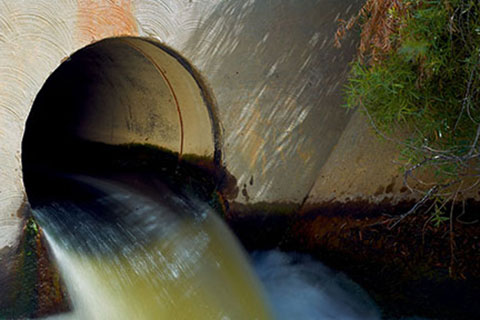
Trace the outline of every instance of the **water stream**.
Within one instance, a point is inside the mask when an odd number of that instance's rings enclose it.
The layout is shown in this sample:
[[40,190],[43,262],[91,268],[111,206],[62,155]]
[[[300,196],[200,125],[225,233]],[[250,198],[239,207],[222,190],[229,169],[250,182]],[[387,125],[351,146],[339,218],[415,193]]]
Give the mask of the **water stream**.
[[70,190],[64,196],[46,202],[34,209],[34,215],[42,227],[64,280],[73,308],[71,313],[54,316],[50,319],[240,319],[380,319],[380,313],[372,301],[361,288],[346,277],[303,255],[281,253],[276,251],[255,252],[248,258],[231,233],[209,206],[197,199],[176,194],[163,186],[160,195],[153,197],[146,193],[137,191],[121,183],[80,176],[62,180],[62,188]]
[[208,206],[197,201],[176,196],[165,187],[160,198],[155,200],[123,186],[91,178],[78,177],[69,181],[71,198],[54,201],[34,209],[34,214],[45,232],[65,282],[74,309],[73,313],[61,316],[67,319],[269,319],[271,315],[258,282],[236,241]]

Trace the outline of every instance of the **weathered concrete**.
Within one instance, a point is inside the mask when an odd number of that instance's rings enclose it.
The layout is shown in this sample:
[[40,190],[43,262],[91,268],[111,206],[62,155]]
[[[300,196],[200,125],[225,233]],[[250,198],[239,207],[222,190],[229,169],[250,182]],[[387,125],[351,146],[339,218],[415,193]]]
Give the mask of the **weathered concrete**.
[[394,203],[415,199],[414,195],[405,188],[399,160],[399,146],[389,141],[379,139],[370,125],[368,119],[359,112],[355,112],[352,117],[326,163],[321,169],[317,180],[306,202],[306,207],[321,203],[335,201],[346,202],[358,199],[374,202],[380,202],[387,198]]
[[[383,202],[392,205],[420,200],[424,196],[423,192],[432,186],[433,177],[431,172],[425,171],[415,172],[415,179],[409,177],[407,181],[408,189],[405,183],[400,154],[402,146],[396,142],[380,138],[371,125],[367,116],[356,110],[349,121],[335,147],[330,154],[327,161],[320,171],[314,186],[306,199],[304,206],[305,210],[336,202],[345,203],[356,201],[369,202],[374,204]],[[463,191],[457,194],[456,200],[469,199],[480,201],[480,194],[476,179],[465,179],[465,183],[462,185]],[[453,188],[450,192],[455,192],[458,190]]]
[[[6,268],[18,242],[26,197],[22,174],[22,145],[27,119],[32,112],[39,113],[37,119],[48,119],[52,111],[59,120],[62,107],[67,115],[78,114],[70,122],[45,120],[29,127],[32,136],[38,135],[39,150],[43,144],[51,151],[65,134],[106,143],[151,143],[180,153],[216,157],[237,180],[240,191],[235,201],[243,208],[268,208],[289,213],[304,204],[306,209],[330,202],[335,210],[348,201],[357,200],[377,204],[381,201],[399,202],[413,198],[403,187],[397,164],[398,151],[392,143],[379,141],[370,129],[365,118],[356,113],[347,113],[342,107],[342,85],[356,49],[356,39],[347,39],[340,50],[333,47],[337,18],[347,18],[357,10],[363,0],[307,0],[303,1],[231,0],[214,1],[190,0],[0,0],[0,298],[4,297]],[[333,225],[320,217],[315,225],[320,229],[309,229],[311,219],[307,214],[308,222],[299,231],[316,240],[323,225],[338,226],[342,234],[345,221]],[[38,110],[31,110],[43,87],[48,97]],[[258,229],[259,234],[272,238],[271,229]],[[112,37],[123,37],[119,39],[101,41]],[[79,88],[88,89],[86,93],[78,92]],[[70,68],[73,60],[78,69]],[[253,223],[258,228],[265,225]]]
[[[161,41],[181,54],[202,74],[215,98],[219,121],[223,129],[223,160],[227,169],[238,178],[239,187],[245,190],[237,200],[243,202],[276,201],[301,202],[314,184],[319,170],[325,162],[350,117],[338,107],[341,103],[341,84],[347,70],[347,63],[352,57],[356,47],[353,41],[347,41],[342,51],[332,47],[337,18],[351,15],[361,1],[322,0],[273,2],[257,1],[191,1],[149,0],[121,1],[93,0],[89,1],[1,0],[0,5],[0,126],[0,155],[2,165],[0,175],[0,247],[13,245],[22,219],[15,214],[25,200],[21,163],[21,144],[26,120],[36,96],[49,76],[68,57],[85,46],[108,37],[121,36],[139,36]],[[195,122],[198,115],[187,112],[185,121]],[[186,125],[185,136],[198,125]],[[200,149],[212,151],[211,144]],[[86,122],[86,135],[92,134]],[[191,148],[199,146],[193,138]],[[172,140],[172,148],[179,143]],[[104,75],[115,75],[112,70]]]

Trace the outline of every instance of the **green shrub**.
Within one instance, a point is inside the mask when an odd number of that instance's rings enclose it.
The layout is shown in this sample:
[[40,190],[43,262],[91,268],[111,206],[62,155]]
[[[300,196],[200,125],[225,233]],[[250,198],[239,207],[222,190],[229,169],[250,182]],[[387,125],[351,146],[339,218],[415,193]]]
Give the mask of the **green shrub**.
[[[436,181],[430,186],[430,196],[444,192],[453,198],[452,186],[467,187],[466,180],[473,181],[480,176],[479,154],[480,112],[480,1],[476,0],[403,0],[368,0],[358,15],[346,22],[342,21],[337,35],[340,39],[348,29],[358,24],[361,31],[361,42],[357,59],[353,63],[346,90],[346,108],[360,107],[368,116],[378,133],[388,139],[398,142],[402,149],[402,157],[406,176],[414,176],[414,171],[424,168],[434,171]],[[400,131],[402,139],[395,137]]]

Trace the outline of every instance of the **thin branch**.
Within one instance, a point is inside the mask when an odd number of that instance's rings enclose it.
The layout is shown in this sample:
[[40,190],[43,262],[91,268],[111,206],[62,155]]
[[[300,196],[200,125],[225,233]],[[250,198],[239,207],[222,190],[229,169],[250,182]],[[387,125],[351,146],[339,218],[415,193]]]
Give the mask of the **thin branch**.
[[475,72],[475,68],[473,68],[470,74],[469,80],[467,85],[467,89],[464,97],[462,103],[462,107],[459,115],[454,126],[453,132],[454,131],[456,131],[458,125],[465,110],[465,108],[469,103],[469,99],[471,87],[473,81],[473,77]]
[[397,220],[389,229],[392,229],[408,216],[414,213],[421,206],[428,200],[430,199],[430,196],[436,192],[439,186],[435,186],[430,189],[420,201],[416,202],[414,206],[407,212],[401,215]]
[[451,253],[450,260],[449,273],[451,277],[453,274],[453,268],[455,260],[454,250],[455,244],[454,239],[453,220],[453,216],[454,208],[457,196],[460,188],[461,188],[462,184],[461,182],[459,187],[456,191],[451,204],[449,221],[450,221],[449,231],[450,255]]
[[473,143],[471,147],[468,155],[472,155],[475,150],[476,146],[477,146],[480,135],[480,125],[478,125],[475,138]]

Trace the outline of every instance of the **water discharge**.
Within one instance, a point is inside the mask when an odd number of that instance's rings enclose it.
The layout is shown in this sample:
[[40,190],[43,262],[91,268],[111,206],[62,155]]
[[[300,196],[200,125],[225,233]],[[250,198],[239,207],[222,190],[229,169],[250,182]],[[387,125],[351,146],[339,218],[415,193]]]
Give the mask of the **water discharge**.
[[66,285],[73,307],[73,313],[57,317],[63,319],[253,319],[272,319],[270,311],[258,282],[242,251],[230,233],[207,205],[175,195],[164,188],[159,200],[155,201],[126,187],[90,178],[76,178],[75,189],[89,195],[76,193],[75,200],[60,200],[35,208],[34,213],[45,232]]
[[359,286],[342,274],[334,271],[304,255],[274,251],[254,252],[251,256],[254,270],[234,237],[209,206],[194,197],[175,193],[163,185],[157,183],[155,196],[144,190],[138,191],[122,183],[82,176],[58,179],[61,189],[53,190],[57,196],[46,201],[34,209],[34,214],[43,229],[66,286],[73,309],[70,313],[53,316],[48,319],[197,319],[201,320],[254,319],[302,320],[329,319],[360,320],[381,319],[381,313],[369,296]]

